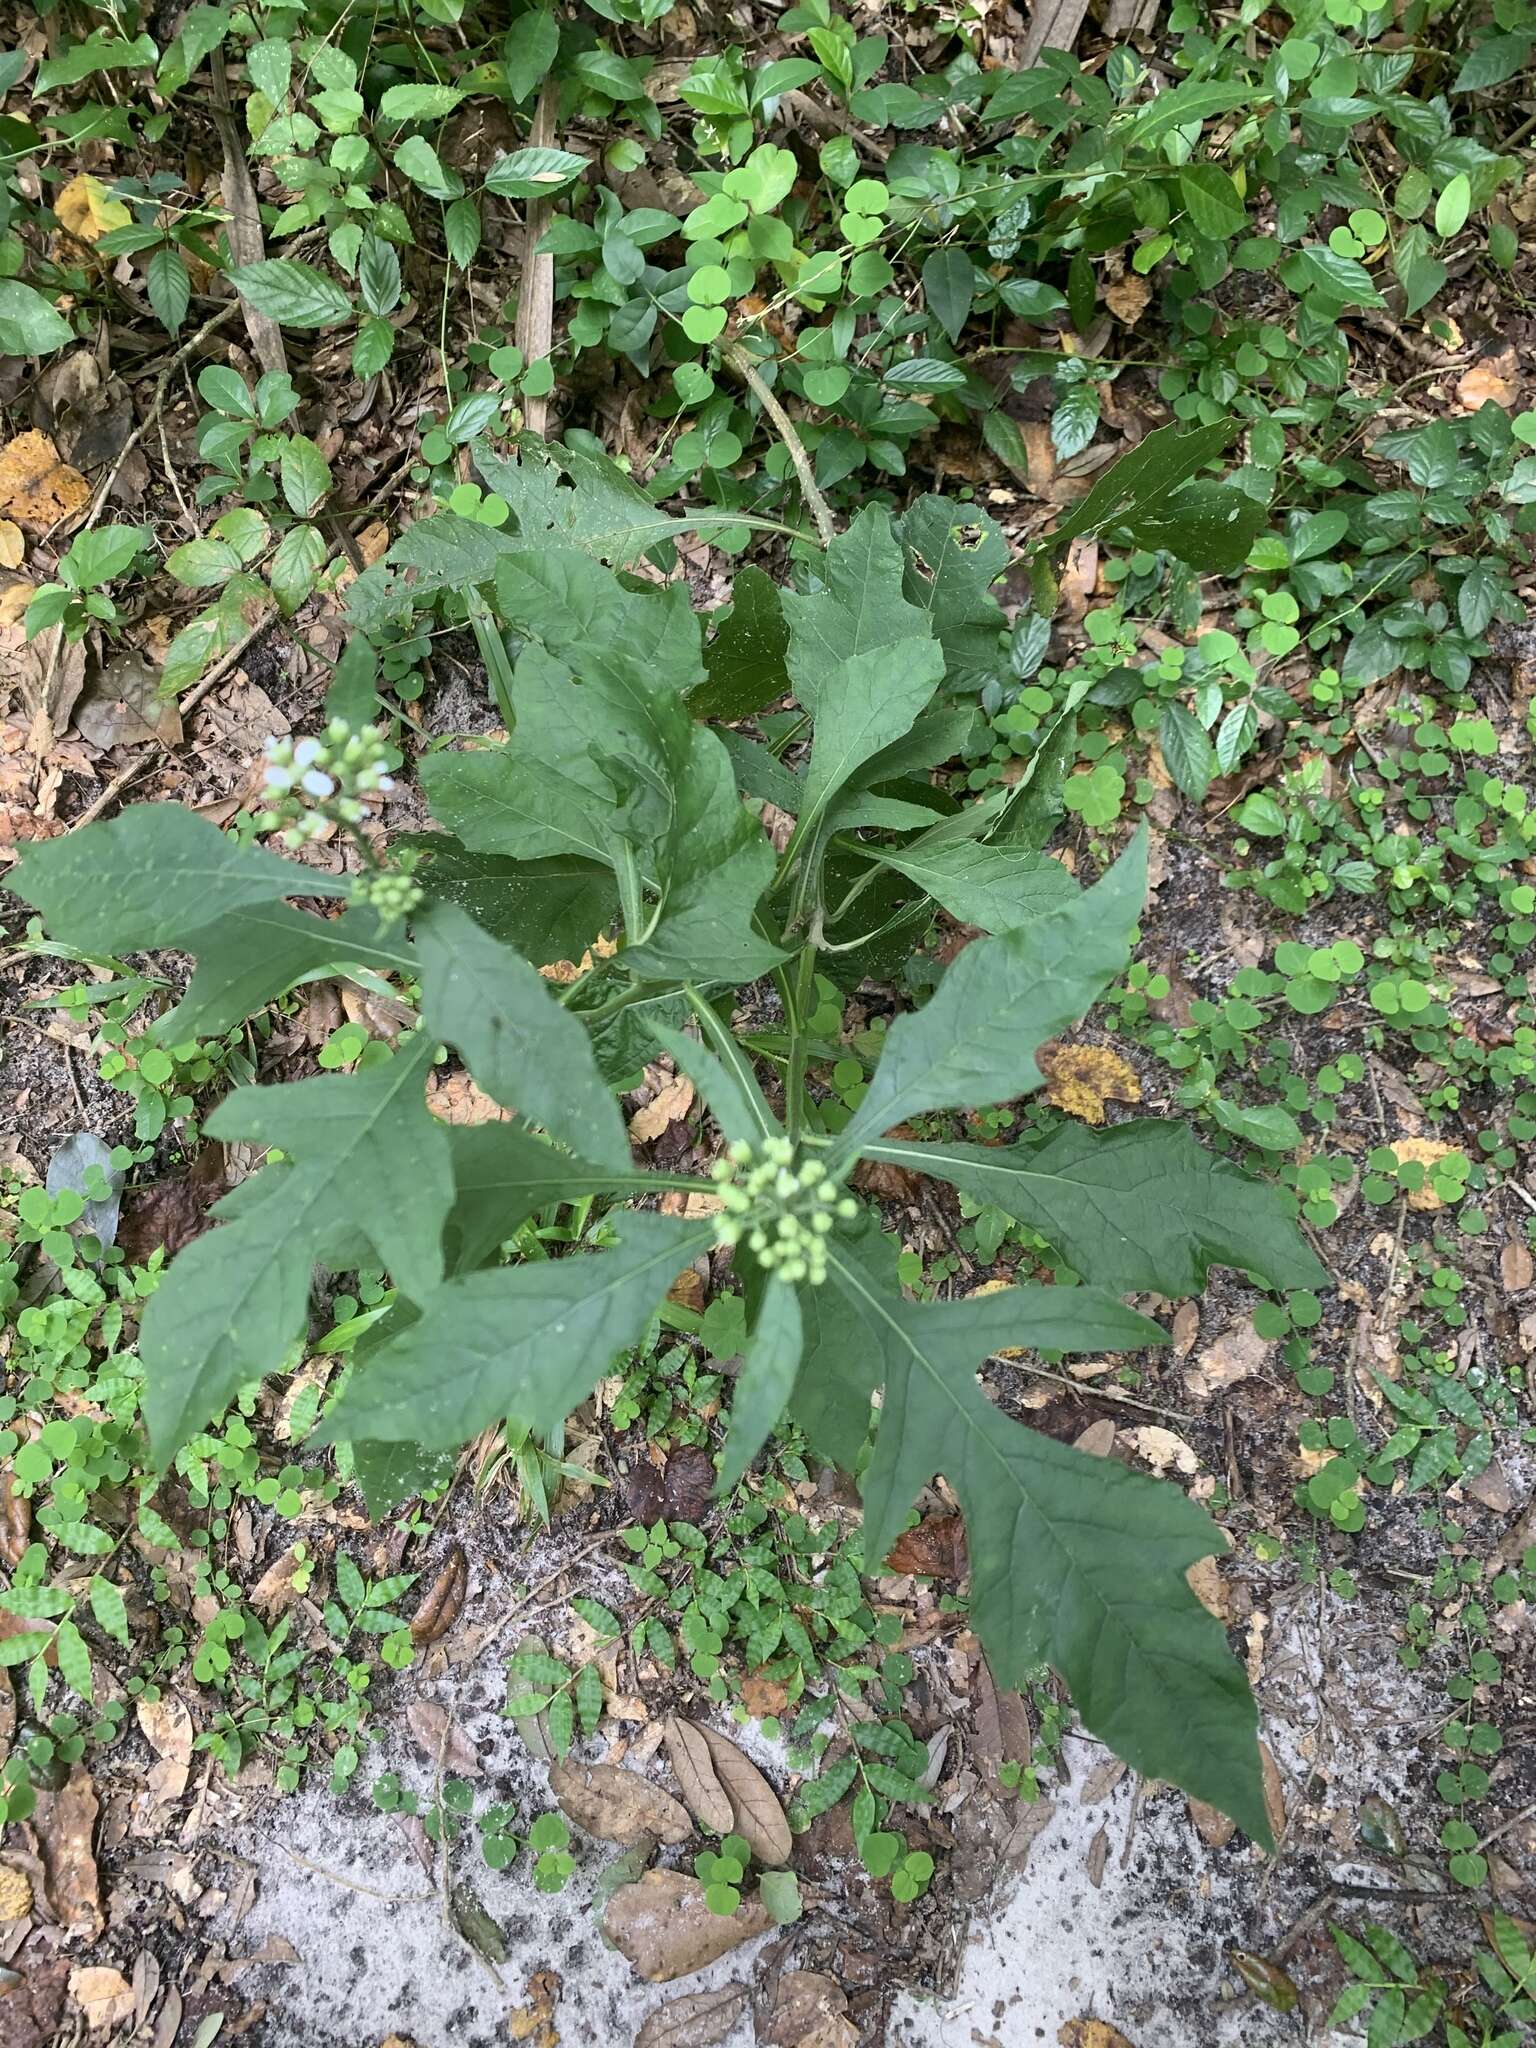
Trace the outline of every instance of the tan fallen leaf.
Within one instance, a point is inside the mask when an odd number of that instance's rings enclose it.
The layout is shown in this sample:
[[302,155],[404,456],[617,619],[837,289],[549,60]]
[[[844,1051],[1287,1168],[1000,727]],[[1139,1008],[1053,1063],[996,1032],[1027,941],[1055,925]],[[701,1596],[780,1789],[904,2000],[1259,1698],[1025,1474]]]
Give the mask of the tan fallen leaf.
[[463,1547],[455,1542],[431,1587],[423,1597],[410,1622],[410,1634],[413,1642],[419,1645],[435,1643],[452,1628],[462,1609],[468,1589],[468,1565]]
[[1112,1418],[1105,1417],[1097,1420],[1086,1427],[1074,1441],[1073,1448],[1093,1457],[1107,1457],[1113,1449],[1117,1433],[1117,1426]]
[[132,224],[132,215],[127,205],[110,197],[104,184],[93,176],[83,173],[77,175],[61,188],[54,200],[54,210],[62,226],[78,241],[94,244],[106,233]]
[[1533,1258],[1530,1250],[1522,1244],[1512,1242],[1503,1246],[1500,1257],[1501,1278],[1505,1290],[1511,1292],[1523,1291],[1531,1286],[1533,1277]]
[[1277,1765],[1268,1746],[1262,1740],[1258,1743],[1264,1801],[1271,1832],[1278,1844],[1285,1829],[1287,1820],[1283,1781]]
[[1203,1400],[1240,1381],[1254,1376],[1264,1370],[1274,1350],[1274,1344],[1260,1337],[1251,1324],[1246,1322],[1224,1333],[1186,1367],[1183,1377],[1186,1389],[1193,1399]]
[[651,1870],[637,1883],[619,1887],[608,1902],[602,1922],[604,1934],[645,1981],[662,1984],[700,1971],[740,1944],[768,1932],[774,1924],[766,1909],[754,1898],[746,1900],[730,1916],[712,1914],[705,1902],[704,1889],[697,1879],[672,1870]]
[[1519,391],[1515,350],[1506,349],[1471,366],[1458,381],[1456,394],[1459,402],[1470,410],[1476,410],[1488,402],[1508,408],[1516,402]]
[[25,540],[20,528],[11,519],[0,519],[0,566],[10,569],[20,568],[25,552]]
[[757,1862],[770,1866],[788,1865],[794,1840],[782,1806],[769,1783],[736,1743],[705,1724],[697,1729],[706,1742],[717,1779],[730,1803],[735,1831],[747,1841]]
[[550,1770],[550,1788],[563,1813],[587,1833],[599,1839],[630,1845],[647,1838],[674,1846],[687,1840],[695,1831],[686,1809],[676,1800],[636,1772],[610,1765],[587,1765],[575,1760],[554,1764]]
[[49,1904],[62,1926],[71,1933],[99,1934],[103,1925],[99,1876],[93,1850],[93,1836],[99,1808],[93,1780],[83,1765],[76,1765],[62,1788],[38,1791],[32,1822],[39,1840]]
[[693,1083],[684,1075],[677,1075],[663,1085],[656,1095],[631,1118],[628,1128],[631,1140],[636,1143],[650,1142],[660,1137],[671,1123],[683,1117],[692,1105],[695,1095]]
[[668,1757],[688,1808],[705,1826],[721,1834],[731,1833],[734,1823],[732,1804],[718,1778],[710,1748],[698,1726],[672,1715],[665,1723],[665,1735]]
[[26,1873],[9,1865],[0,1865],[0,1922],[11,1922],[25,1917],[30,1913],[33,1899],[32,1883]]
[[1149,280],[1133,273],[1106,288],[1103,294],[1104,301],[1117,319],[1127,326],[1134,326],[1150,304],[1152,293]]
[[82,1967],[71,1972],[69,1980],[70,1996],[83,2012],[88,2028],[92,2031],[106,2031],[131,2017],[135,2008],[135,1997],[131,1986],[121,1972],[107,1967]]
[[1046,1079],[1044,1100],[1085,1123],[1100,1126],[1105,1120],[1105,1104],[1109,1099],[1134,1103],[1141,1099],[1140,1082],[1129,1064],[1109,1048],[1090,1045],[1042,1046],[1035,1058]]
[[713,2048],[728,2038],[746,2009],[749,1994],[746,1985],[731,1982],[714,1990],[681,1994],[655,2009],[646,2019],[635,2038],[634,2048]]
[[1057,2038],[1061,2048],[1135,2048],[1133,2044],[1117,2029],[1102,2020],[1090,2018],[1082,2018],[1065,2022],[1058,2032]]
[[1224,1623],[1232,1617],[1229,1590],[1220,1573],[1218,1560],[1212,1555],[1198,1560],[1187,1569],[1185,1576],[1188,1584],[1207,1611]]
[[[1394,1141],[1389,1148],[1401,1163],[1417,1163],[1428,1169],[1458,1149],[1447,1142],[1424,1138],[1411,1137]],[[1442,1199],[1427,1176],[1422,1186],[1406,1195],[1408,1209],[1419,1212],[1433,1212],[1445,1207]]]
[[1192,1476],[1200,1469],[1198,1456],[1189,1444],[1170,1430],[1154,1425],[1143,1425],[1126,1432],[1138,1455],[1160,1476],[1171,1467],[1185,1476]]
[[1218,1849],[1226,1846],[1236,1833],[1236,1825],[1229,1817],[1210,1805],[1191,1796],[1188,1800],[1190,1817],[1202,1841],[1210,1848]]
[[51,437],[32,429],[14,438],[0,450],[0,514],[33,531],[49,531],[81,511],[90,500],[90,488],[84,476],[61,460]]

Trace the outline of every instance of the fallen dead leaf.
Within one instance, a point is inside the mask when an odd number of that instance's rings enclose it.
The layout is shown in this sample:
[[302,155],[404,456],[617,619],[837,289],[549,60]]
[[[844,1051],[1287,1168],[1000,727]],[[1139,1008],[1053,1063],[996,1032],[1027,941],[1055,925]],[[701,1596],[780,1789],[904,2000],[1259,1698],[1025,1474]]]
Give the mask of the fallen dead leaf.
[[1097,2019],[1084,2018],[1067,2021],[1059,2030],[1057,2038],[1061,2048],[1135,2048],[1128,2038],[1108,2023]]
[[527,2048],[559,2048],[560,2034],[555,2024],[555,2013],[564,1985],[559,1974],[551,1970],[540,1970],[530,1975],[526,1983],[524,2003],[508,2014],[507,2025],[511,2040],[527,2044]]
[[743,1943],[769,1931],[775,1923],[757,1898],[747,1899],[729,1916],[712,1914],[705,1903],[704,1888],[697,1879],[672,1870],[651,1870],[636,1883],[619,1887],[609,1900],[603,1916],[603,1932],[644,1980],[661,1984],[698,1972]]
[[1144,1425],[1129,1430],[1127,1434],[1137,1453],[1160,1477],[1171,1467],[1185,1476],[1193,1476],[1199,1469],[1198,1456],[1188,1443],[1171,1431],[1156,1425]]
[[127,204],[110,198],[102,181],[83,172],[70,180],[59,191],[53,201],[54,210],[63,228],[78,241],[93,244],[108,232],[131,225],[132,216]]
[[1186,1582],[1209,1613],[1224,1622],[1231,1619],[1231,1606],[1229,1590],[1220,1573],[1218,1561],[1213,1555],[1198,1560],[1186,1570]]
[[742,1682],[740,1692],[741,1701],[748,1713],[759,1720],[784,1713],[789,1703],[788,1687],[780,1681],[767,1677],[762,1669],[748,1674]]
[[48,1902],[61,1925],[70,1933],[100,1934],[102,1923],[99,1876],[93,1850],[93,1836],[99,1809],[94,1783],[85,1766],[77,1764],[65,1784],[56,1791],[39,1790],[33,1817],[42,1857]]
[[903,1532],[897,1539],[885,1561],[885,1568],[888,1572],[951,1579],[962,1578],[969,1569],[963,1517],[958,1514],[926,1515],[916,1526]]
[[132,648],[113,656],[88,683],[74,711],[74,727],[91,746],[104,751],[119,745],[157,740],[168,746],[179,744],[183,733],[176,700],[163,698],[159,691],[159,668]]
[[1511,1242],[1502,1248],[1500,1259],[1501,1280],[1506,1291],[1513,1292],[1521,1291],[1531,1286],[1533,1278],[1533,1261],[1531,1252],[1525,1245]]
[[709,1991],[686,1993],[666,2002],[647,2017],[635,2038],[634,2048],[715,2048],[729,2036],[746,2009],[749,1994],[745,1985],[733,1982]]
[[1097,1457],[1107,1457],[1113,1449],[1117,1433],[1117,1426],[1112,1418],[1104,1417],[1088,1425],[1074,1441],[1073,1447],[1087,1455]]
[[1149,280],[1133,273],[1106,288],[1103,294],[1104,301],[1118,321],[1133,327],[1150,304],[1152,293]]
[[772,2008],[759,2020],[755,2038],[761,2048],[854,2048],[861,2035],[847,2015],[848,1998],[840,1983],[825,1973],[806,1970],[787,1970],[778,1978]]
[[650,1142],[660,1137],[670,1124],[684,1116],[693,1103],[695,1092],[693,1084],[685,1075],[677,1075],[665,1084],[651,1100],[634,1115],[628,1126],[631,1140],[636,1143]]
[[618,1766],[560,1762],[550,1767],[550,1788],[563,1813],[591,1836],[629,1846],[647,1837],[673,1846],[687,1840],[695,1831],[686,1809],[662,1789],[636,1773]]
[[13,1473],[8,1460],[0,1470],[0,1561],[12,1569],[19,1562],[30,1541],[31,1517],[31,1500],[16,1491]]
[[148,1771],[146,1782],[156,1810],[170,1805],[184,1793],[189,1777],[195,1730],[189,1710],[175,1695],[167,1693],[155,1701],[142,1700],[137,1704],[136,1715],[139,1727],[159,1760]]
[[52,438],[34,429],[18,436],[0,449],[0,512],[24,528],[36,531],[49,531],[81,511],[90,499],[90,489],[84,476],[61,460]]
[[768,1781],[737,1745],[713,1728],[700,1724],[697,1731],[707,1744],[715,1775],[732,1808],[734,1830],[745,1839],[758,1863],[773,1867],[788,1865],[794,1842],[784,1810]]
[[511,1113],[486,1093],[464,1072],[441,1073],[435,1071],[428,1076],[426,1095],[428,1107],[434,1116],[451,1125],[472,1126],[488,1122],[510,1120]]
[[1043,1046],[1036,1054],[1037,1063],[1046,1080],[1043,1100],[1086,1123],[1100,1126],[1105,1120],[1105,1104],[1109,1099],[1134,1103],[1141,1099],[1140,1081],[1126,1061],[1106,1047],[1087,1045]]
[[722,1835],[732,1831],[734,1820],[732,1804],[718,1778],[711,1751],[700,1728],[672,1715],[665,1723],[665,1738],[669,1760],[679,1783],[686,1806],[705,1826]]
[[81,2009],[91,2031],[104,2031],[131,2017],[135,2007],[134,1993],[127,1979],[116,1969],[105,1967],[81,1967],[71,1972],[69,1979],[69,1995]]
[[468,1589],[468,1566],[463,1547],[455,1542],[436,1578],[417,1608],[408,1629],[414,1643],[421,1645],[435,1643],[450,1630],[461,1612]]
[[1224,1333],[1186,1367],[1183,1377],[1186,1390],[1193,1399],[1205,1400],[1229,1386],[1260,1373],[1266,1367],[1275,1345],[1260,1337],[1249,1321]]
[[451,1721],[447,1710],[438,1703],[418,1698],[407,1706],[406,1719],[414,1740],[425,1755],[434,1762],[441,1756],[445,1768],[464,1778],[477,1778],[483,1775],[484,1769],[478,1750],[463,1729]]
[[[1389,1148],[1401,1163],[1419,1163],[1427,1169],[1457,1149],[1446,1142],[1424,1138],[1412,1137],[1394,1141]],[[1419,1212],[1439,1211],[1445,1205],[1427,1176],[1423,1185],[1406,1196],[1408,1209]]]
[[1473,364],[1458,381],[1456,394],[1459,402],[1470,410],[1476,410],[1488,402],[1506,408],[1515,404],[1519,391],[1515,351],[1511,348]]
[[1271,1832],[1278,1844],[1284,1832],[1287,1818],[1283,1782],[1278,1767],[1268,1746],[1262,1740],[1258,1743],[1264,1801]]
[[1202,1841],[1210,1848],[1217,1849],[1225,1847],[1236,1833],[1236,1824],[1229,1817],[1210,1805],[1191,1796],[1188,1800],[1190,1817]]
[[32,1882],[25,1872],[9,1865],[0,1865],[0,1922],[12,1922],[26,1917],[31,1911],[33,1900]]
[[25,540],[20,528],[14,521],[0,518],[0,567],[15,569],[20,568],[25,552]]
[[250,1592],[250,1604],[265,1616],[275,1616],[291,1605],[297,1595],[295,1577],[304,1561],[300,1554],[299,1547],[295,1546],[282,1553],[264,1572]]

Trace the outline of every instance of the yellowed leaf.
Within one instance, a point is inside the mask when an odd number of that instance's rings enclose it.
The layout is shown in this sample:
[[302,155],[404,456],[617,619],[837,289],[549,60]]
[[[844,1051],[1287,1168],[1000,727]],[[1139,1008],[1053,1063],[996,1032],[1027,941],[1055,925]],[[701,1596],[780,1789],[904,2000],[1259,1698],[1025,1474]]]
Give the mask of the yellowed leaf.
[[677,1075],[664,1085],[652,1100],[638,1111],[629,1123],[629,1135],[635,1143],[648,1142],[660,1137],[670,1124],[684,1116],[693,1103],[695,1092],[692,1082],[684,1075]]
[[1120,2031],[1104,2021],[1091,2018],[1082,2018],[1065,2022],[1058,2032],[1057,2038],[1061,2048],[1133,2048],[1133,2044]]
[[1041,1048],[1036,1061],[1046,1078],[1045,1101],[1090,1125],[1101,1125],[1105,1119],[1105,1102],[1111,1099],[1134,1103],[1141,1099],[1140,1083],[1128,1062],[1107,1048],[1089,1045],[1063,1045]]
[[9,1922],[26,1917],[31,1911],[33,1896],[31,1881],[25,1872],[8,1865],[0,1865],[0,1921]]
[[59,192],[54,201],[54,210],[61,224],[76,240],[93,244],[106,232],[132,225],[132,216],[127,204],[110,198],[102,181],[83,172],[70,180]]
[[85,476],[61,460],[52,438],[33,429],[14,438],[0,452],[0,512],[27,529],[50,530],[83,509],[91,495]]
[[20,528],[10,519],[0,519],[0,566],[9,569],[19,568],[23,560],[25,551],[25,540]]

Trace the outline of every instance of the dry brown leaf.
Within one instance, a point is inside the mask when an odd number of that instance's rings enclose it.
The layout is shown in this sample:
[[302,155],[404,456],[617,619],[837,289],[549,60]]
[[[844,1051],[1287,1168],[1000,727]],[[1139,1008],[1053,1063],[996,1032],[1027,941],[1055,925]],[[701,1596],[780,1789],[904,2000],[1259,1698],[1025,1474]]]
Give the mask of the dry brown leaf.
[[149,1772],[149,1783],[157,1804],[166,1804],[181,1796],[188,1780],[195,1733],[192,1717],[186,1706],[174,1694],[164,1694],[156,1701],[141,1700],[136,1706],[136,1717],[141,1731],[160,1760]]
[[635,2038],[634,2048],[714,2048],[727,2039],[746,2010],[748,1995],[746,1986],[733,1982],[710,1991],[683,1994],[666,2002],[647,2017]]
[[705,1294],[703,1278],[694,1267],[687,1267],[668,1290],[666,1299],[674,1304],[700,1313],[705,1308]]
[[1090,1125],[1101,1125],[1105,1120],[1105,1104],[1109,1099],[1134,1103],[1141,1099],[1140,1082],[1127,1062],[1108,1048],[1089,1045],[1042,1046],[1035,1059],[1046,1080],[1045,1101]]
[[34,429],[18,436],[0,449],[0,512],[22,527],[36,531],[49,531],[81,511],[90,499],[90,489],[84,476],[61,460],[52,438]]
[[8,1567],[14,1568],[26,1550],[30,1541],[31,1515],[30,1499],[16,1491],[13,1473],[8,1460],[0,1470],[0,1560]]
[[1505,1290],[1511,1292],[1523,1291],[1531,1286],[1533,1278],[1533,1261],[1531,1252],[1525,1245],[1511,1242],[1502,1248],[1500,1259],[1501,1278]]
[[1264,1370],[1274,1350],[1274,1344],[1260,1337],[1249,1321],[1224,1333],[1185,1368],[1184,1384],[1192,1399],[1203,1400],[1240,1381],[1254,1376]]
[[603,1916],[603,1932],[643,1979],[657,1984],[699,1972],[743,1942],[769,1931],[774,1922],[756,1898],[745,1900],[731,1916],[712,1914],[705,1902],[704,1889],[697,1879],[672,1870],[651,1870],[638,1883],[619,1887],[609,1900]]
[[1057,2038],[1061,2048],[1135,2048],[1133,2044],[1117,2029],[1102,2020],[1090,2018],[1067,2020],[1059,2030]]
[[507,2021],[508,2033],[513,2041],[527,2044],[527,2048],[559,2048],[560,2032],[555,2023],[555,2013],[564,1987],[560,1975],[553,1970],[539,1970],[527,1979],[525,2002],[508,2013]]
[[1278,1844],[1284,1832],[1287,1818],[1283,1782],[1277,1765],[1267,1745],[1261,1740],[1258,1745],[1260,1760],[1264,1802],[1271,1832]]
[[1231,1604],[1229,1590],[1220,1573],[1218,1561],[1213,1555],[1198,1560],[1186,1570],[1186,1581],[1206,1610],[1219,1620],[1225,1622],[1231,1619]]
[[671,1123],[683,1117],[692,1105],[695,1094],[693,1083],[684,1075],[677,1075],[664,1085],[652,1100],[639,1110],[629,1122],[629,1136],[634,1143],[650,1142],[660,1137]]
[[1116,318],[1125,325],[1134,326],[1149,305],[1152,293],[1149,280],[1133,273],[1106,288],[1103,294],[1104,301]]
[[421,1751],[435,1763],[440,1755],[446,1768],[465,1778],[477,1778],[483,1775],[484,1769],[478,1750],[465,1731],[452,1721],[446,1709],[436,1702],[418,1698],[407,1706],[406,1718],[413,1737]]
[[677,1778],[687,1807],[705,1826],[721,1834],[729,1834],[734,1826],[733,1807],[716,1773],[712,1752],[700,1729],[672,1715],[665,1724],[665,1737],[669,1760]]
[[473,1126],[488,1122],[509,1120],[511,1113],[486,1093],[465,1072],[441,1073],[434,1071],[427,1079],[427,1104],[433,1115],[450,1125]]
[[825,1973],[806,1970],[787,1970],[777,1981],[771,2010],[760,2018],[755,2038],[760,2048],[855,2048],[862,2035],[847,2016],[848,1998],[841,1984]]
[[135,2010],[135,1997],[129,1981],[116,1969],[105,1967],[82,1967],[71,1972],[69,1979],[69,1994],[82,2011],[91,2031],[104,2031],[130,2018]]
[[1188,1800],[1190,1817],[1202,1841],[1210,1848],[1217,1849],[1225,1847],[1236,1833],[1236,1825],[1229,1817],[1210,1805],[1191,1796]]
[[468,1566],[463,1548],[455,1542],[437,1576],[412,1617],[409,1632],[414,1643],[421,1645],[436,1642],[448,1632],[458,1618],[468,1590]]
[[1109,1848],[1109,1838],[1107,1828],[1101,1824],[1091,1839],[1085,1862],[1085,1873],[1091,1886],[1097,1891],[1101,1886]]
[[685,1841],[695,1832],[686,1809],[667,1793],[633,1771],[610,1765],[588,1765],[574,1761],[555,1763],[550,1770],[550,1789],[563,1812],[589,1835],[628,1846],[650,1838],[673,1846]]
[[304,1561],[297,1545],[282,1553],[259,1578],[249,1596],[251,1605],[267,1616],[275,1616],[291,1605],[297,1595],[295,1577]]
[[963,1577],[968,1567],[963,1516],[957,1514],[927,1515],[914,1527],[903,1532],[897,1539],[885,1561],[885,1568],[888,1572],[952,1579]]
[[25,1872],[8,1865],[0,1865],[0,1922],[10,1922],[26,1917],[31,1911],[33,1896],[31,1880]]
[[[1427,1169],[1457,1149],[1446,1142],[1424,1138],[1411,1137],[1394,1141],[1389,1148],[1401,1163],[1419,1163]],[[1406,1196],[1409,1210],[1421,1212],[1436,1212],[1445,1206],[1427,1176],[1422,1186]]]
[[1515,351],[1510,348],[1471,366],[1458,381],[1457,398],[1462,405],[1474,411],[1488,402],[1507,408],[1515,403],[1519,392]]
[[753,1717],[760,1720],[783,1714],[789,1703],[787,1685],[766,1676],[762,1668],[747,1675],[742,1682],[740,1694],[742,1704]]
[[787,1865],[792,1852],[793,1838],[783,1809],[769,1782],[736,1744],[714,1729],[700,1724],[698,1731],[706,1741],[716,1777],[732,1808],[735,1831],[746,1840],[757,1862],[771,1866]]
[[1089,1424],[1075,1440],[1073,1447],[1087,1455],[1100,1458],[1108,1456],[1113,1449],[1117,1433],[1117,1426],[1113,1419],[1106,1417]]
[[93,1851],[93,1836],[99,1808],[94,1783],[85,1766],[77,1764],[65,1784],[56,1791],[39,1790],[33,1816],[43,1861],[47,1898],[56,1918],[68,1932],[98,1935],[103,1927],[99,1877]]
[[1138,1455],[1160,1476],[1171,1467],[1185,1476],[1193,1476],[1199,1465],[1198,1456],[1188,1443],[1171,1431],[1155,1425],[1143,1425],[1126,1432]]
[[20,568],[25,552],[25,540],[20,528],[10,519],[0,519],[0,567],[15,569]]

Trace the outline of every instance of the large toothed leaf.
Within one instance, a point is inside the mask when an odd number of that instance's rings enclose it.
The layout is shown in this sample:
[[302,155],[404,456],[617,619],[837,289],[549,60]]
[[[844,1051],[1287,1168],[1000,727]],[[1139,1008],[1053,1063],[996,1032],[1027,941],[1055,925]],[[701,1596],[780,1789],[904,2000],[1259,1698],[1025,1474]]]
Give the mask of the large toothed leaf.
[[146,1409],[155,1456],[162,1462],[224,1407],[241,1385],[279,1367],[302,1331],[311,1270],[315,1261],[352,1259],[360,1236],[407,1291],[425,1294],[442,1276],[442,1229],[453,1197],[447,1130],[426,1111],[422,1088],[434,1045],[419,1037],[388,1062],[351,1076],[329,1076],[280,1086],[238,1088],[207,1120],[210,1135],[281,1148],[290,1163],[268,1170],[236,1192],[233,1221],[199,1238],[176,1259],[146,1308],[140,1346],[146,1372]]
[[1327,1283],[1326,1271],[1307,1245],[1295,1221],[1295,1203],[1281,1191],[1205,1151],[1182,1122],[1140,1119],[1103,1131],[1070,1121],[1046,1135],[995,1148],[962,1143],[879,1140],[865,1145],[865,1155],[935,1176],[1027,1223],[1056,1247],[1079,1273],[1118,1293],[1148,1290],[1175,1297],[1200,1293],[1213,1263],[1257,1273],[1273,1288],[1316,1287]]
[[650,1316],[683,1265],[712,1241],[713,1225],[637,1212],[619,1219],[615,1249],[489,1270],[448,1281],[420,1303],[419,1319],[363,1362],[326,1423],[327,1436],[414,1441],[429,1448],[456,1445],[512,1412],[543,1432],[552,1429],[589,1393],[619,1353],[638,1342]]
[[155,1023],[155,1034],[166,1046],[216,1036],[234,1027],[306,977],[360,966],[383,973],[416,968],[414,952],[401,932],[384,930],[375,911],[355,908],[329,920],[280,902],[251,905],[228,912],[206,929],[189,934],[180,945],[197,960],[196,970],[182,1002]]
[[1225,1547],[1217,1526],[1176,1488],[1073,1450],[1012,1420],[986,1398],[975,1376],[985,1356],[1008,1345],[1099,1350],[1143,1344],[1157,1328],[1096,1290],[1019,1288],[954,1303],[916,1306],[890,1294],[850,1246],[834,1246],[831,1282],[849,1301],[883,1366],[885,1387],[873,1458],[863,1480],[866,1556],[884,1557],[920,1487],[942,1472],[964,1509],[972,1576],[972,1616],[1000,1685],[1018,1685],[1035,1662],[1047,1660],[1065,1677],[1085,1725],[1148,1777],[1169,1779],[1231,1815],[1258,1841],[1269,1842],[1256,1745],[1256,1714],[1241,1665],[1230,1656],[1222,1629],[1191,1592],[1185,1576],[1192,1563]]
[[726,1494],[744,1474],[783,1415],[795,1383],[802,1353],[802,1326],[800,1304],[795,1289],[778,1278],[767,1281],[735,1382],[729,1417],[729,1432],[720,1470],[719,1491]]
[[850,1153],[911,1115],[942,1108],[973,1107],[1008,1100],[1039,1086],[1041,1077],[1032,1055],[1039,1046],[1075,1022],[1129,959],[1131,935],[1146,892],[1146,842],[1144,830],[1099,884],[1016,931],[977,941],[961,953],[924,1009],[900,1016],[892,1026],[868,1093],[842,1139]]
[[509,947],[487,934],[466,912],[451,904],[437,903],[417,921],[416,936],[421,967],[423,1013],[433,1033],[458,1047],[479,1084],[502,1106],[516,1109],[600,1165],[628,1169],[631,1154],[617,1101],[598,1070],[585,1028],[560,1004],[550,983]]
[[845,532],[834,539],[820,566],[825,588],[806,595],[785,589],[780,600],[790,633],[787,665],[801,703],[814,710],[824,679],[851,657],[902,642],[931,640],[933,629],[931,617],[903,595],[904,562],[885,508],[872,504],[859,512]]
[[226,912],[292,895],[331,896],[346,895],[348,885],[254,847],[244,847],[182,805],[161,803],[135,806],[121,816],[28,848],[4,885],[41,912],[51,938],[87,953],[113,953],[181,945]]
[[908,848],[870,849],[885,864],[918,884],[953,916],[993,934],[1011,931],[1060,906],[1076,893],[1076,885],[1062,863],[1022,845],[984,843],[954,838],[925,843],[921,838]]

